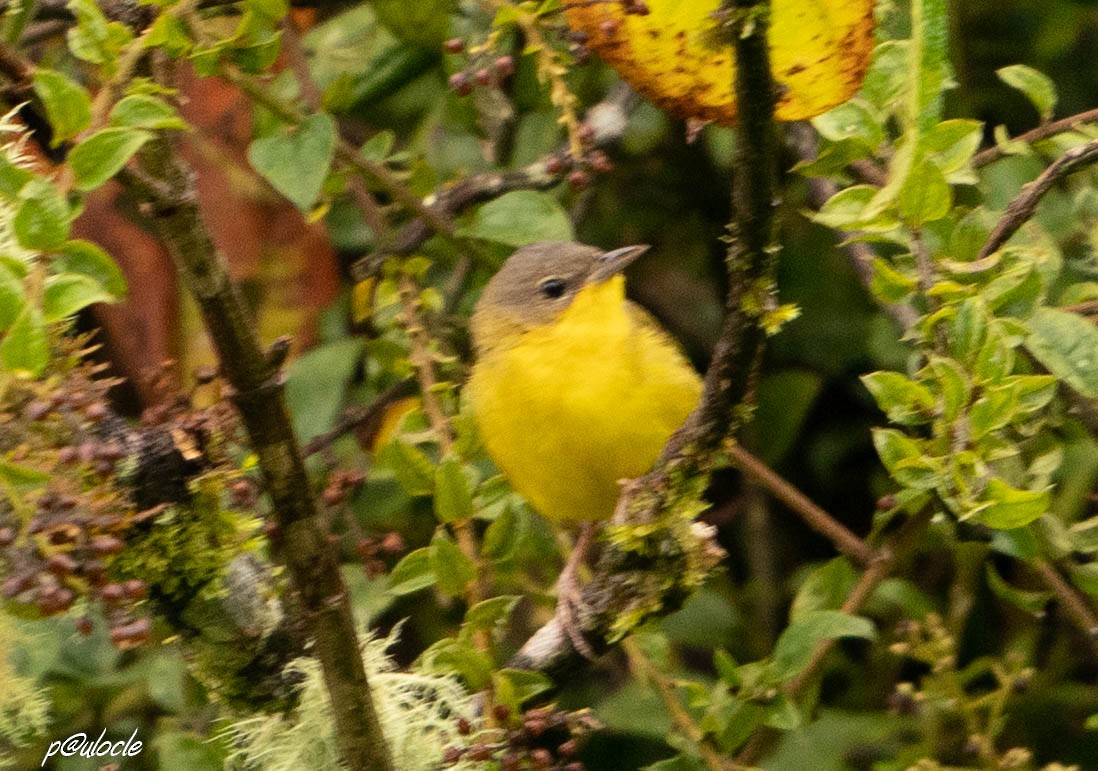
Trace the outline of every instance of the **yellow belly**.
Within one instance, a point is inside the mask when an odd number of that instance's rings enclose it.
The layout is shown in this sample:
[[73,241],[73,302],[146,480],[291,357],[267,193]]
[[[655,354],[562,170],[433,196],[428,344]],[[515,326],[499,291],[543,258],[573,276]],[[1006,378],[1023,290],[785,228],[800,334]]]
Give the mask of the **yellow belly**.
[[620,283],[612,281],[585,289],[554,325],[535,329],[485,354],[475,366],[467,389],[482,439],[491,457],[518,491],[544,516],[557,521],[605,519],[612,514],[620,489],[618,481],[646,473],[671,434],[695,406],[700,393],[700,379],[665,333],[622,299]]

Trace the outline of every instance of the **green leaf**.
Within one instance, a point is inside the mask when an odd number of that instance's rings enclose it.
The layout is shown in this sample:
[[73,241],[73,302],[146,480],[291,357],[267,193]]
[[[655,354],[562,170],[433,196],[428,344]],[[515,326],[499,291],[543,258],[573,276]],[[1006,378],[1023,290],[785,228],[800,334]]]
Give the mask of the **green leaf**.
[[289,0],[247,0],[246,4],[248,8],[255,11],[270,20],[277,21],[283,18],[289,10]]
[[891,422],[903,425],[910,425],[926,422],[935,404],[934,396],[925,386],[900,373],[880,371],[863,375],[861,379],[881,410],[885,412]]
[[450,677],[456,674],[463,679],[470,692],[475,692],[486,688],[493,674],[493,663],[491,657],[484,652],[477,650],[471,643],[460,638],[444,638],[430,646],[420,657],[418,665],[427,671]]
[[552,681],[545,675],[539,672],[505,668],[493,673],[492,678],[494,689],[498,702],[506,705],[511,708],[513,714],[520,714],[524,705],[535,697],[550,690],[554,687]]
[[117,264],[102,248],[91,242],[77,239],[67,241],[53,257],[52,268],[57,273],[79,274],[95,281],[115,300],[121,300],[126,296],[127,288],[125,278]]
[[173,58],[181,58],[189,52],[192,42],[188,28],[177,15],[170,13],[160,13],[153,22],[151,27],[145,37],[145,44],[147,49],[160,49]]
[[337,134],[333,119],[324,112],[307,116],[296,128],[288,130],[279,127],[272,133],[257,139],[249,146],[247,155],[252,167],[276,189],[302,211],[309,211],[318,200],[324,181],[327,177],[336,148]]
[[1030,591],[1020,589],[1010,584],[1002,578],[991,562],[987,562],[984,567],[989,587],[996,596],[1026,612],[1036,615],[1042,614],[1053,595],[1048,591]]
[[1085,730],[1098,730],[1098,713],[1089,716],[1086,720],[1084,724]]
[[948,214],[952,205],[952,189],[941,170],[934,164],[926,160],[917,162],[903,180],[898,195],[897,203],[900,217],[910,225],[917,226],[943,218]]
[[430,548],[424,547],[408,553],[394,566],[388,577],[389,581],[389,593],[399,596],[412,593],[436,584],[436,577],[431,565]]
[[992,528],[1008,530],[1024,526],[1037,519],[1049,510],[1050,502],[1050,494],[1048,490],[1038,491],[1015,489],[999,478],[990,478],[982,500],[988,504],[975,513],[973,518]]
[[346,402],[347,393],[356,372],[361,364],[365,343],[360,337],[347,337],[317,346],[297,357],[287,366],[285,392],[287,404],[291,411],[295,433],[301,442],[305,442],[333,428]]
[[986,389],[983,395],[972,404],[969,413],[969,421],[972,438],[977,440],[996,430],[1003,428],[1015,420],[1017,416],[1018,398],[1015,388],[1008,386]]
[[989,313],[982,302],[974,298],[969,298],[961,303],[952,321],[949,340],[951,347],[956,358],[962,361],[968,360],[972,355],[976,354],[985,341],[990,321]]
[[986,341],[977,353],[973,368],[973,373],[978,382],[982,380],[990,384],[998,384],[1013,372],[1015,358],[1014,349],[1008,345],[1001,335],[997,334],[993,329],[989,333]]
[[69,163],[74,175],[77,190],[88,191],[98,188],[118,173],[141,147],[153,137],[153,133],[138,129],[118,127],[113,127],[100,130],[78,144],[69,155]]
[[1024,527],[1011,530],[993,530],[990,546],[995,551],[1022,560],[1033,560],[1039,555],[1044,547],[1039,543],[1031,528]]
[[920,133],[926,133],[940,121],[944,93],[947,87],[949,74],[948,51],[948,14],[944,0],[913,0],[911,7],[911,20],[912,32],[909,51],[909,79],[907,102],[909,125]]
[[188,125],[171,105],[161,98],[145,94],[134,94],[123,98],[112,109],[109,117],[111,125],[152,130],[163,129],[187,129]]
[[968,404],[971,394],[971,385],[968,379],[968,375],[964,368],[955,360],[944,357],[934,356],[929,361],[927,367],[933,377],[942,401],[942,416],[948,421],[953,421],[958,417],[963,407]]
[[187,771],[217,771],[226,765],[225,751],[220,745],[201,735],[175,730],[165,730],[156,734],[151,743],[159,766],[165,768],[189,769]]
[[446,456],[436,469],[435,480],[434,509],[440,522],[451,522],[470,519],[474,514],[473,497],[473,486],[467,476],[463,465],[456,457]]
[[15,164],[7,157],[0,155],[0,194],[9,199],[16,199],[23,188],[35,175],[30,171]]
[[914,277],[906,275],[881,258],[873,257],[873,274],[870,285],[871,290],[880,299],[887,303],[896,303],[906,300],[917,287],[917,281]]
[[465,556],[455,544],[439,531],[437,531],[429,547],[431,569],[437,579],[439,590],[454,597],[462,595],[467,587],[476,577],[476,567],[469,558]]
[[8,485],[20,492],[30,492],[42,487],[51,479],[51,475],[37,469],[13,463],[0,461],[0,478]]
[[396,140],[396,136],[394,132],[387,130],[383,130],[377,132],[364,143],[359,152],[365,157],[378,162],[384,162],[391,153]]
[[884,466],[895,480],[906,487],[924,490],[932,489],[941,483],[941,469],[934,460],[924,455],[922,445],[895,429],[874,429],[872,433],[873,443]]
[[500,595],[477,603],[468,609],[462,623],[462,627],[475,630],[491,630],[505,622],[521,599],[521,596],[509,595]]
[[415,446],[398,438],[381,447],[376,455],[377,463],[392,470],[396,479],[408,494],[414,496],[423,496],[432,494],[436,468],[429,458]]
[[485,204],[477,209],[468,223],[460,226],[457,232],[458,236],[482,239],[516,247],[543,241],[573,241],[574,236],[570,218],[557,201],[550,195],[535,191],[515,191],[503,195]]
[[836,557],[812,571],[796,592],[789,614],[791,621],[795,622],[818,610],[836,610],[840,608],[857,580],[857,573],[846,557]]
[[899,227],[900,222],[887,207],[871,207],[880,192],[876,187],[869,185],[855,185],[844,189],[828,199],[818,212],[812,215],[812,220],[828,227],[850,230],[861,230],[872,233],[889,231]]
[[[921,146],[928,158],[946,177],[967,167],[970,161],[982,142],[984,126],[982,122],[974,120],[951,119],[937,124],[922,137]],[[966,178],[966,181],[974,182],[977,180]]]
[[74,56],[95,64],[106,65],[107,73],[114,73],[117,58],[121,49],[133,39],[133,33],[129,28],[118,22],[109,22],[94,0],[69,0],[67,5],[77,19],[77,25],[69,29],[66,34],[68,45]]
[[643,767],[642,771],[706,771],[707,767],[701,759],[688,755],[680,754],[672,758],[660,761]]
[[0,263],[0,332],[7,330],[16,319],[22,311],[26,303],[26,295],[23,283],[8,267]]
[[56,187],[44,178],[36,177],[27,183],[21,191],[19,205],[12,224],[18,242],[26,248],[34,250],[49,250],[59,247],[68,239],[72,214],[68,204]]
[[48,277],[43,294],[43,316],[46,322],[53,323],[74,315],[84,308],[96,303],[112,303],[116,301],[115,297],[94,280],[86,276],[75,274],[61,274]]
[[497,560],[505,559],[513,554],[518,538],[518,516],[511,506],[505,506],[497,518],[486,529],[482,545],[482,554]]
[[865,618],[848,614],[837,610],[817,610],[808,613],[788,626],[780,636],[775,646],[773,656],[776,678],[783,681],[795,676],[807,666],[817,646],[823,641],[847,637],[858,637],[870,640],[875,639],[876,632],[872,622]]
[[45,322],[39,309],[27,303],[0,342],[0,365],[5,370],[11,372],[26,372],[35,377],[39,376],[49,362],[50,356],[48,334]]
[[872,150],[878,147],[884,138],[882,122],[866,103],[854,98],[814,118],[811,123],[823,137],[833,142],[838,142],[849,139],[859,139]]
[[33,77],[33,88],[44,106],[53,132],[51,145],[56,146],[65,141],[74,137],[90,125],[91,113],[91,99],[86,89],[60,72],[43,68],[36,68]]
[[1054,375],[1088,398],[1098,398],[1098,332],[1092,323],[1073,313],[1052,308],[1039,308],[1027,323],[1031,334],[1026,341],[1026,347],[1035,358]]
[[1022,92],[1036,108],[1043,122],[1050,120],[1057,102],[1057,92],[1055,84],[1048,76],[1033,68],[1022,64],[1017,64],[999,68],[996,72],[997,76],[1006,84]]

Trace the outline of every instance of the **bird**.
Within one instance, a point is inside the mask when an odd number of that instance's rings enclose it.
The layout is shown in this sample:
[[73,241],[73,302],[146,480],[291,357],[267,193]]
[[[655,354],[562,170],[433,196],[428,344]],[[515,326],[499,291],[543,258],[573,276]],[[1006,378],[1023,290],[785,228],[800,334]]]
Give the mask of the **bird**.
[[644,244],[608,250],[573,242],[542,242],[521,247],[508,258],[483,289],[470,322],[476,358],[465,391],[485,451],[517,492],[545,519],[563,526],[580,526],[580,537],[558,580],[558,614],[577,650],[591,657],[574,624],[574,613],[580,595],[576,578],[596,524],[612,516],[624,481],[648,472],[672,433],[682,424],[700,399],[702,381],[670,334],[646,311],[626,298],[623,270],[650,248]]

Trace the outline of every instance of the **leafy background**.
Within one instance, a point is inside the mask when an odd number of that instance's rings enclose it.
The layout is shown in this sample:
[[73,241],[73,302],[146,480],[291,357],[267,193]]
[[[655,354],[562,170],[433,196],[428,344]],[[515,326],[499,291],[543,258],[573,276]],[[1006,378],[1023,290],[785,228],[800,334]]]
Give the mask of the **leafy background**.
[[[893,489],[873,448],[870,429],[885,422],[859,377],[874,370],[904,370],[908,354],[889,319],[865,292],[829,230],[806,220],[807,182],[794,177],[783,199],[780,299],[800,306],[801,314],[768,343],[750,446],[757,455],[857,533],[867,532],[880,497]],[[498,262],[514,244],[546,238],[571,238],[603,246],[648,242],[656,248],[629,274],[630,292],[677,335],[698,367],[704,367],[720,321],[732,131],[710,125],[688,142],[686,126],[648,105],[639,106],[612,157],[614,168],[588,186],[511,194],[462,217],[459,233],[489,240],[488,253]],[[519,59],[509,96],[516,113],[511,131],[492,124],[496,96],[488,89],[460,98],[447,84],[465,59],[443,51],[446,38],[480,35],[480,25],[464,3],[375,1],[322,16],[302,40],[330,109],[366,138],[365,152],[403,167],[409,187],[423,195],[447,180],[496,167],[484,158],[484,137],[499,132],[497,165],[517,168],[555,150],[561,142],[555,114],[527,56]],[[955,656],[963,665],[987,657],[1006,666],[1023,650],[1037,670],[1012,698],[1001,746],[1032,747],[1038,759],[1095,767],[1098,732],[1082,730],[1085,717],[1098,712],[1097,668],[1058,613],[1020,611],[1025,599],[986,567],[981,547],[964,543],[924,558],[906,580],[887,583],[877,615],[882,636],[894,634],[886,622],[937,609],[957,636]],[[209,741],[217,712],[173,645],[117,652],[100,626],[84,639],[64,617],[23,623],[34,637],[12,643],[16,670],[48,684],[54,738],[94,724],[126,737],[135,727],[156,753],[142,755],[139,767],[218,768],[227,748]],[[779,506],[765,503],[730,473],[713,485],[718,505],[710,515],[729,554],[726,568],[680,611],[641,638],[652,658],[687,679],[710,683],[715,673],[711,653],[719,648],[740,663],[771,653],[794,594],[811,570],[833,556],[832,547]],[[291,362],[287,395],[302,440],[329,430],[345,403],[367,403],[408,371],[395,338],[350,336],[346,320],[362,310],[346,276],[352,262],[373,247],[370,233],[351,204],[338,199],[323,214],[335,258],[316,267],[298,253],[298,277],[287,277],[268,242],[256,258],[235,263],[270,331],[301,330],[301,293],[324,296],[327,308],[304,321],[317,345]],[[1057,118],[1095,106],[1098,9],[1092,2],[967,1],[950,5],[951,58],[958,87],[946,95],[946,116],[972,117],[1019,134],[1040,119],[1029,99],[994,76],[1000,66],[1023,63],[1047,73],[1058,90]],[[903,754],[921,720],[895,701],[894,684],[932,668],[853,639],[845,642],[822,686],[820,720],[787,735],[766,768],[866,768]],[[607,727],[590,738],[583,758],[591,769],[635,769],[673,755],[669,716],[655,690],[631,677],[620,653],[559,695],[564,708],[589,707]],[[462,615],[450,597],[428,591],[393,598],[383,582],[352,563],[347,572],[359,612],[385,630],[408,618],[395,658],[406,665],[431,644],[453,633]],[[428,545],[435,523],[429,500],[409,493],[416,464],[391,449],[343,511],[370,532],[399,531],[410,549]],[[501,589],[536,597],[521,609],[528,622],[548,608],[546,593],[556,552],[552,534],[528,510],[493,530]],[[248,157],[255,166],[279,169],[267,180],[306,209],[326,184],[309,159],[330,153],[334,127],[325,115],[314,115],[293,139],[301,168],[278,166],[287,148],[276,139],[252,143]],[[1072,218],[1074,189],[1049,196],[1041,224],[1070,243],[1068,274],[1093,280],[1090,234],[1075,234]],[[1098,445],[1081,434],[1071,438],[1061,486],[1082,506],[1098,472]],[[995,164],[982,186],[990,206],[1003,206],[1040,167],[1022,156]],[[196,336],[193,311],[183,308],[166,331],[186,373],[210,360]],[[616,76],[594,60],[569,76],[585,104],[599,100]],[[424,249],[436,259],[422,277],[441,292],[456,256],[431,242]],[[455,308],[454,338],[457,357],[468,353],[460,326],[477,294],[470,290]],[[907,36],[905,7],[896,2],[884,18],[883,37]],[[339,291],[302,289],[299,276],[311,270],[328,272]],[[244,196],[254,194],[255,176],[247,171],[222,183]],[[849,583],[837,566],[821,580],[821,595]],[[393,287],[381,285],[380,322],[390,312]],[[340,463],[357,464],[354,448],[335,446]],[[478,263],[470,283],[482,286],[490,271]],[[259,109],[254,119],[258,134],[273,117]],[[92,768],[96,765],[69,758],[57,768]],[[38,764],[38,750],[20,755],[16,764]],[[724,714],[721,730],[736,731],[734,717]],[[365,353],[379,371],[364,371],[359,357]],[[995,689],[994,675],[981,672],[987,692]],[[459,357],[450,374],[460,379],[463,365]]]

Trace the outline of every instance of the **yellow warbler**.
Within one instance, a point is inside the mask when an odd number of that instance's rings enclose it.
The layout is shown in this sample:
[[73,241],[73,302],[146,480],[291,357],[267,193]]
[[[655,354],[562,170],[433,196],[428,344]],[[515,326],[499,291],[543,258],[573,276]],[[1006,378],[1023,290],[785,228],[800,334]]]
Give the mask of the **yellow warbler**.
[[578,243],[543,243],[519,248],[489,282],[475,310],[471,325],[478,357],[467,390],[486,450],[514,486],[544,517],[557,522],[581,522],[609,518],[619,495],[619,480],[636,477],[647,471],[669,437],[699,401],[701,381],[672,339],[644,310],[625,299],[623,269],[649,248],[635,245],[607,252]]

